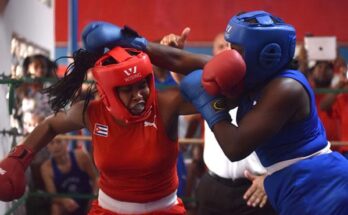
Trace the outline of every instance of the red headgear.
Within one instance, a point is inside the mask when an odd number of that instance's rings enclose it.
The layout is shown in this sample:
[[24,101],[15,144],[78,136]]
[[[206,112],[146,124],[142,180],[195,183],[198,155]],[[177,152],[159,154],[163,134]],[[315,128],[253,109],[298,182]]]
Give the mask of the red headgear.
[[[114,117],[123,121],[126,123],[130,123],[142,121],[148,118],[151,114],[154,108],[155,102],[155,95],[154,76],[151,62],[148,56],[139,50],[116,47],[103,55],[96,63],[92,70],[93,75],[96,81],[98,91],[107,109]],[[147,77],[150,90],[150,94],[145,106],[144,111],[139,115],[134,115],[130,113],[119,98],[116,92],[116,87],[130,85],[135,83]],[[116,63],[105,65],[105,62],[110,58],[114,59]]]

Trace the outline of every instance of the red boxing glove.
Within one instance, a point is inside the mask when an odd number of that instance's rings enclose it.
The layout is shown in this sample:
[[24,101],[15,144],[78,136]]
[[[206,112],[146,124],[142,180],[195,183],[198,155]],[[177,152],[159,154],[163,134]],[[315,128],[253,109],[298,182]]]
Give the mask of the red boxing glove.
[[19,145],[13,149],[7,157],[0,162],[0,201],[11,201],[20,197],[24,194],[26,185],[25,174],[24,176],[25,171],[34,157],[34,153],[24,145]]
[[214,96],[220,94],[231,98],[235,98],[241,94],[243,90],[243,82],[246,72],[246,65],[241,55],[237,51],[232,49],[233,50],[226,50],[220,53],[214,57],[205,65],[202,78],[202,84],[206,91],[210,94]]

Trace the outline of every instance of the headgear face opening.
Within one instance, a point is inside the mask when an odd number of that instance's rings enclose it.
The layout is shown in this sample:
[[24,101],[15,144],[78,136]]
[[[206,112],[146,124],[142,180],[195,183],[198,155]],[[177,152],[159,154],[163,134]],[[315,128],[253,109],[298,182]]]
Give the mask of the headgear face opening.
[[266,81],[279,72],[291,61],[294,55],[296,43],[296,31],[291,25],[287,24],[281,19],[263,11],[254,11],[252,12],[244,13],[239,15],[233,16],[226,27],[225,36],[226,41],[242,47],[244,52],[244,57],[247,67],[245,82],[245,88],[252,88]]
[[[149,117],[153,111],[155,102],[155,91],[153,69],[149,57],[143,52],[133,49],[127,49],[119,47],[116,47],[103,55],[96,63],[92,71],[94,77],[96,81],[99,94],[107,109],[115,118],[123,121],[126,123],[133,123],[143,121]],[[139,115],[133,115],[124,105],[115,91],[116,87],[131,85],[136,83],[146,78],[148,79],[150,94],[146,102],[144,111]],[[106,65],[105,64],[110,58],[117,62]]]

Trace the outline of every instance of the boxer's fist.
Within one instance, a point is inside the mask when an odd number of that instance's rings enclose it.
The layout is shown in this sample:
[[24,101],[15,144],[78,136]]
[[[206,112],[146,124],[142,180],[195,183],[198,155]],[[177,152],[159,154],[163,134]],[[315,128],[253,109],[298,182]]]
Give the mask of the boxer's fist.
[[225,120],[231,121],[231,117],[228,113],[228,109],[224,98],[217,96],[212,96],[206,93],[206,92],[202,86],[201,81],[202,74],[202,70],[196,70],[184,77],[180,83],[180,91],[184,98],[185,98],[193,104],[197,110],[201,113],[203,117],[207,122],[210,128],[212,129],[213,125],[220,121]]
[[20,197],[24,194],[26,185],[25,176],[24,174],[26,169],[29,165],[32,160],[34,155],[32,151],[24,146],[25,145],[21,145],[14,148],[7,157],[3,159],[0,163],[0,201],[11,201]]
[[235,50],[225,50],[211,59],[205,66],[202,78],[202,84],[205,89],[208,93],[212,95],[216,95],[221,94],[225,96],[234,98],[238,96],[242,92],[243,88],[243,80],[245,76],[246,70],[246,65],[241,55]]
[[82,39],[84,46],[88,51],[98,53],[103,53],[105,48],[111,49],[116,46],[120,46],[128,48],[134,48],[140,50],[144,50],[147,45],[147,40],[139,35],[137,32],[126,26],[122,28],[113,24],[105,22],[92,22],[85,27],[82,33]]

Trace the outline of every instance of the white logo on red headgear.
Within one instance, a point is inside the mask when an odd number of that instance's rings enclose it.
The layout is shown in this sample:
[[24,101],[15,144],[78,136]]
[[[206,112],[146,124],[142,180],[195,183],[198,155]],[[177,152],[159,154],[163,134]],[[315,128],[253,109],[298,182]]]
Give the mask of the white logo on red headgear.
[[127,77],[123,80],[126,82],[133,81],[134,79],[138,79],[142,77],[142,75],[141,74],[137,72],[137,66],[136,66],[123,70],[123,71],[126,75]]
[[133,74],[136,74],[137,72],[137,66],[133,66],[135,67],[131,67],[123,71],[127,76],[129,76]]

